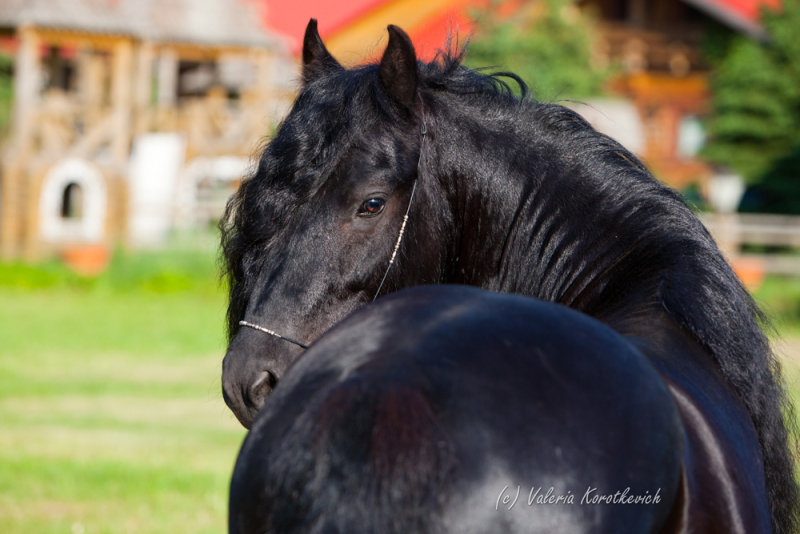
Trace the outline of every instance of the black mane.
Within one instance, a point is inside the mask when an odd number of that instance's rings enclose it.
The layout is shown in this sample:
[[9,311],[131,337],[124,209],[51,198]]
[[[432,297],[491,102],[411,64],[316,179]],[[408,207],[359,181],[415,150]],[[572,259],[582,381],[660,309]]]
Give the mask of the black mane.
[[[459,200],[480,229],[455,244],[439,281],[469,284],[565,304],[595,317],[627,335],[636,336],[650,314],[664,311],[705,347],[750,414],[763,451],[767,484],[776,533],[792,533],[797,522],[798,492],[794,476],[794,424],[777,365],[762,327],[766,320],[718,250],[710,235],[678,194],[657,182],[636,157],[615,141],[595,131],[579,115],[559,105],[537,102],[519,77],[506,73],[485,75],[461,66],[465,49],[440,54],[432,63],[419,63],[420,91],[431,143],[422,159],[421,179],[434,174],[450,177],[451,182],[441,185],[447,198],[458,198],[468,186],[473,192]],[[230,283],[229,334],[235,334],[260,266],[271,260],[268,244],[283,227],[292,224],[292,205],[318,187],[338,154],[324,152],[321,147],[347,148],[354,141],[346,137],[385,116],[401,118],[397,109],[379,96],[376,65],[341,71],[306,85],[291,114],[263,154],[258,169],[233,198],[220,225],[226,274]],[[461,250],[477,251],[500,219],[509,222],[505,239],[485,251],[485,272],[465,262]],[[486,183],[501,183],[502,199],[476,197],[488,191]],[[464,226],[457,213],[441,225]],[[412,254],[403,249],[398,262],[414,262]],[[518,84],[520,96],[516,96],[506,78]]]

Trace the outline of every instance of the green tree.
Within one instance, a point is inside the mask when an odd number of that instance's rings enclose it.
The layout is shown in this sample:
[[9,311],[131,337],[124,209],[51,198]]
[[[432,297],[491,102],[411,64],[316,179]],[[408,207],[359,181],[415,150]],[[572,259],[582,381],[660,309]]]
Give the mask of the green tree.
[[506,0],[495,0],[483,11],[476,13],[476,30],[468,52],[467,64],[472,67],[487,67],[517,73],[532,89],[534,94],[540,101],[567,98],[582,98],[599,94],[610,74],[609,69],[596,66],[592,61],[591,48],[593,43],[594,23],[586,14],[579,11],[573,0],[545,0],[523,3],[513,11]]
[[10,119],[13,97],[13,78],[12,74],[13,68],[13,62],[10,56],[0,53],[0,137],[6,132]]
[[800,212],[800,160],[800,103],[800,40],[796,37],[800,24],[800,0],[784,0],[782,10],[778,12],[763,11],[762,20],[767,35],[763,43],[738,34],[732,38],[716,63],[711,82],[713,113],[707,122],[709,141],[702,155],[711,162],[729,167],[740,173],[749,184],[755,185],[761,196],[754,210]]
[[712,99],[714,111],[707,125],[711,142],[704,148],[704,156],[710,161],[736,169],[749,182],[758,182],[769,168],[772,162],[786,153],[791,146],[791,136],[794,125],[792,114],[788,112],[792,105],[794,90],[789,79],[781,73],[781,68],[767,48],[756,42],[742,38],[735,40],[712,78]]

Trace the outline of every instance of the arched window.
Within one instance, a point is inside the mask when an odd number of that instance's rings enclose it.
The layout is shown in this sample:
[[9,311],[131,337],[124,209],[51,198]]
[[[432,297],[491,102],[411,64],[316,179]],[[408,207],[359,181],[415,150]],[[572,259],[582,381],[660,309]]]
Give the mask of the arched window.
[[41,238],[48,243],[59,243],[98,242],[104,239],[108,197],[104,178],[95,166],[78,158],[68,158],[57,163],[49,170],[43,179],[39,201],[39,225]]
[[61,207],[61,217],[65,219],[80,219],[83,214],[83,192],[81,186],[75,182],[70,182],[65,188],[63,192]]

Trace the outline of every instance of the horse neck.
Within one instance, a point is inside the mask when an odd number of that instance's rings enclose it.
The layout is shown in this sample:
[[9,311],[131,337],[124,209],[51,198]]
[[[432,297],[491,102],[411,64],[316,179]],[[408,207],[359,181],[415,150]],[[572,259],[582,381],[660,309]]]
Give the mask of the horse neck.
[[654,181],[623,148],[591,130],[565,110],[566,132],[544,124],[535,124],[535,115],[521,125],[509,119],[507,123],[481,124],[478,120],[460,121],[461,127],[444,127],[442,147],[459,147],[454,154],[443,148],[436,154],[443,186],[450,196],[457,236],[451,267],[445,281],[479,286],[492,290],[522,294],[569,306],[609,322],[658,310],[662,283],[671,270],[694,270],[693,259],[679,252],[698,234],[698,224],[678,197]]

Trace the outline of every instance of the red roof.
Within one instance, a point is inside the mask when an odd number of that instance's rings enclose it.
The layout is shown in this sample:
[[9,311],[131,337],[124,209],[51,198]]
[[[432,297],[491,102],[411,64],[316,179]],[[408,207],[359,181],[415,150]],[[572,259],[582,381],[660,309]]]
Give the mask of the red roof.
[[[313,17],[318,20],[318,29],[323,39],[335,34],[367,15],[391,4],[397,4],[397,0],[262,0],[266,5],[264,18],[267,28],[287,38],[293,53],[298,54],[302,46],[302,37],[309,19]],[[410,36],[420,57],[431,58],[445,43],[451,28],[457,29],[462,36],[472,31],[472,24],[467,14],[468,6],[478,6],[486,4],[486,0],[448,0],[443,4],[451,6],[437,11],[434,16],[425,18],[423,23],[413,27],[404,27]]]
[[[259,0],[265,3],[265,21],[268,28],[286,37],[294,53],[299,53],[305,27],[311,17],[318,19],[318,28],[323,39],[343,29],[353,22],[382,6],[390,4],[394,0]],[[465,6],[485,4],[485,0],[451,0],[452,8],[417,28],[407,28],[421,57],[429,57],[444,44],[451,26],[460,28],[462,32],[470,30],[471,26]],[[763,34],[759,21],[761,5],[776,9],[781,7],[781,0],[683,0],[738,30],[753,35]]]
[[739,14],[743,17],[753,22],[758,22],[760,15],[760,10],[762,5],[775,9],[781,6],[781,0],[716,0],[716,2],[725,6],[729,9]]
[[265,0],[267,4],[265,19],[267,27],[287,37],[290,41],[292,52],[298,53],[302,45],[302,37],[310,18],[316,18],[318,22],[318,29],[322,38],[343,27],[360,16],[387,2],[387,0],[348,0],[344,2],[338,2],[334,0]]
[[762,35],[763,31],[759,20],[762,7],[773,9],[780,9],[782,0],[683,0],[701,9],[736,29],[752,35]]

